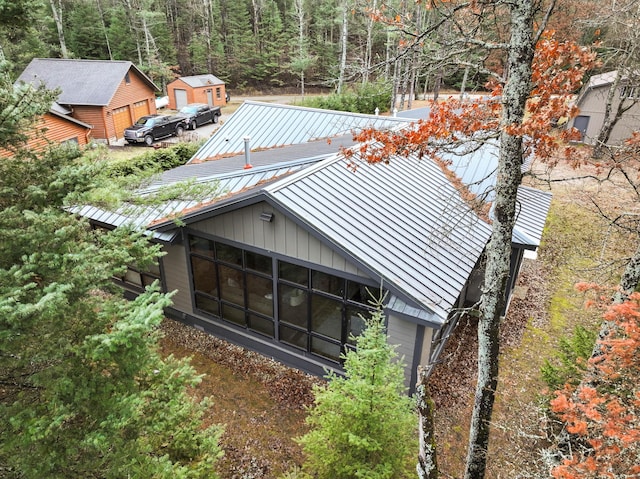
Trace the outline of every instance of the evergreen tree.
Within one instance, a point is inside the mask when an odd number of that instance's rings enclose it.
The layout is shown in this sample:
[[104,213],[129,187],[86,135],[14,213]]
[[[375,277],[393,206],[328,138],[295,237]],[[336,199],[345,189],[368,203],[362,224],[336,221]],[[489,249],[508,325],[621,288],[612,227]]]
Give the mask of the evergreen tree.
[[[23,150],[0,163],[0,385],[0,469],[6,478],[152,478],[215,478],[213,467],[220,452],[218,441],[220,432],[216,425],[203,430],[202,419],[207,402],[195,403],[186,391],[200,379],[187,362],[161,358],[157,348],[158,328],[170,296],[150,288],[131,303],[112,284],[111,277],[124,274],[128,264],[144,269],[157,259],[159,249],[151,247],[143,234],[120,229],[108,233],[90,229],[87,222],[64,211],[71,198],[79,199],[99,178],[99,165],[83,161],[77,149],[66,148],[51,150],[39,157]],[[39,111],[47,110],[51,98],[39,92],[13,88],[4,75],[0,98],[30,98]],[[28,122],[33,110],[2,108],[3,124]],[[0,146],[6,146],[17,136],[16,128],[1,128]]]
[[408,477],[413,466],[412,456],[417,448],[415,429],[416,420],[413,400],[407,396],[404,381],[403,366],[392,346],[387,343],[383,315],[379,309],[366,322],[367,326],[362,335],[356,338],[356,350],[347,352],[345,356],[345,378],[329,373],[327,385],[315,388],[315,403],[306,419],[312,430],[299,439],[308,458],[303,469],[313,477],[332,479],[366,478],[373,479]]

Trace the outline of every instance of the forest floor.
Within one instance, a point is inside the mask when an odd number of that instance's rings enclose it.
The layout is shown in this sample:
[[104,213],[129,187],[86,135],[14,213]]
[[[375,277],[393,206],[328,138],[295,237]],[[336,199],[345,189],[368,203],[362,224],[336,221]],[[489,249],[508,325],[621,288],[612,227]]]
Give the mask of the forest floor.
[[[591,198],[597,194],[603,209],[616,209],[621,192],[612,186],[601,188],[594,182],[575,180],[554,183],[552,206],[537,260],[526,260],[507,317],[503,323],[499,386],[493,422],[487,479],[541,477],[540,451],[547,446],[547,425],[541,410],[545,389],[540,370],[546,358],[552,358],[561,338],[570,335],[577,324],[596,329],[600,314],[584,308],[585,296],[573,288],[580,281],[614,282],[620,266],[614,260],[625,256],[632,244],[628,239],[612,233],[607,224],[595,211]],[[168,319],[163,325],[166,335],[161,345],[165,353],[192,357],[192,365],[205,377],[193,394],[213,397],[210,421],[227,425],[221,442],[226,454],[220,465],[220,476],[226,479],[275,479],[303,462],[302,452],[294,439],[306,432],[304,407],[312,403],[312,386],[321,380],[280,365],[270,360]],[[440,471],[443,478],[461,478],[463,472],[475,382],[477,340],[475,323],[467,321],[459,323],[431,379],[431,392],[436,403],[436,422]],[[573,178],[577,173],[568,166],[558,166],[549,174],[552,179]],[[546,190],[548,185],[538,182],[533,185]]]

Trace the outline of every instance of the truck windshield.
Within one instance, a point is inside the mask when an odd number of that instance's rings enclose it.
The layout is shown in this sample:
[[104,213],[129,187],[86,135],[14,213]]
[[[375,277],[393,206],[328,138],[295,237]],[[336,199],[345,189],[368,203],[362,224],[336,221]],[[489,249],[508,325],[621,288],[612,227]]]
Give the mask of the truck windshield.
[[141,117],[141,118],[137,120],[136,125],[141,125],[148,126],[150,127],[154,125],[154,120],[153,118],[149,118]]
[[189,106],[184,106],[180,111],[180,113],[187,114],[193,114],[197,113],[197,107]]

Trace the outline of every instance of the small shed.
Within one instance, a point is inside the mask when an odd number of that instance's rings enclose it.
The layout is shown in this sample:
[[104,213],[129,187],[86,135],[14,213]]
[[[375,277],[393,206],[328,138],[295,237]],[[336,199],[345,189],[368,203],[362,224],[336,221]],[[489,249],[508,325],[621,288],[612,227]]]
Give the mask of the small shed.
[[169,100],[168,108],[177,110],[190,103],[204,103],[213,106],[222,106],[226,105],[226,96],[225,83],[221,80],[212,74],[205,74],[201,75],[180,77],[167,85],[167,89]]

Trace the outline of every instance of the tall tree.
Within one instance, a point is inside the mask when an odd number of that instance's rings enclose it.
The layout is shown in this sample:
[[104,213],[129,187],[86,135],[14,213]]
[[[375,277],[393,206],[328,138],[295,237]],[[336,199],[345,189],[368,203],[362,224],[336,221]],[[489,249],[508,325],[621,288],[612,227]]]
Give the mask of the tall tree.
[[[121,229],[109,233],[91,229],[87,223],[63,210],[69,201],[79,201],[95,182],[101,183],[99,163],[94,157],[83,163],[77,149],[51,149],[41,156],[22,150],[0,162],[0,365],[0,430],[4,431],[0,449],[0,467],[4,477],[93,478],[124,477],[215,478],[214,465],[220,453],[218,426],[203,429],[202,420],[207,402],[195,403],[187,391],[200,380],[188,363],[170,358],[163,360],[157,350],[158,327],[170,298],[151,287],[132,302],[125,300],[122,292],[114,288],[111,277],[123,275],[129,264],[144,268],[157,261],[158,249],[150,246],[143,234]],[[13,100],[14,106],[1,108],[0,146],[6,147],[20,137],[19,125],[28,124],[32,115],[48,110],[52,99],[49,92],[31,90],[25,84],[14,87],[5,74],[1,77],[0,98]]]
[[402,363],[398,361],[393,347],[388,344],[382,313],[378,309],[366,322],[366,329],[356,340],[356,350],[349,350],[345,356],[345,377],[329,374],[327,386],[318,386],[314,389],[315,401],[306,420],[312,429],[299,440],[307,456],[304,468],[311,476],[323,479],[348,479],[358,477],[377,479],[404,477],[409,466],[414,440],[415,419],[412,400],[406,395]]
[[[542,2],[530,0],[518,2],[497,1],[487,4],[442,2],[441,18],[456,26],[461,33],[468,32],[470,36],[463,35],[450,46],[459,51],[468,44],[474,50],[479,46],[489,50],[503,49],[506,57],[504,69],[492,71],[494,94],[487,102],[469,104],[453,101],[434,106],[430,117],[405,134],[390,134],[368,131],[356,137],[361,141],[377,140],[383,144],[382,148],[371,147],[368,157],[373,162],[386,160],[390,154],[414,151],[437,158],[439,146],[461,143],[471,147],[473,143],[495,137],[499,143],[499,154],[491,215],[492,233],[485,251],[486,261],[481,300],[478,308],[479,320],[478,374],[465,474],[465,479],[478,479],[485,476],[490,426],[498,378],[499,328],[505,306],[505,290],[510,271],[511,243],[517,208],[517,191],[522,179],[522,166],[526,157],[533,152],[547,161],[554,160],[560,144],[550,133],[550,119],[558,113],[569,114],[565,95],[574,91],[585,71],[593,63],[594,56],[571,44],[564,44],[551,39],[539,41],[542,30],[534,31],[535,15],[541,13]],[[505,15],[510,19],[509,39],[503,43],[495,43],[481,36],[482,30],[466,21],[472,17],[481,23],[490,23],[490,18]],[[552,1],[540,23],[543,27],[553,5]],[[470,17],[466,11],[470,6],[476,9]],[[428,378],[424,372],[419,379],[424,383]],[[536,44],[539,51],[534,64],[534,55]],[[559,134],[567,139],[568,131]],[[487,71],[485,67],[479,65],[478,70]],[[441,19],[435,26],[446,24]],[[432,2],[432,6],[439,6],[441,2]],[[422,471],[424,477],[430,471]]]

